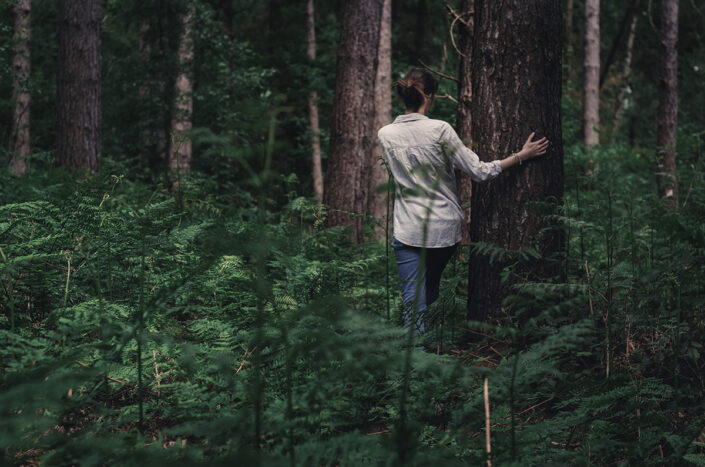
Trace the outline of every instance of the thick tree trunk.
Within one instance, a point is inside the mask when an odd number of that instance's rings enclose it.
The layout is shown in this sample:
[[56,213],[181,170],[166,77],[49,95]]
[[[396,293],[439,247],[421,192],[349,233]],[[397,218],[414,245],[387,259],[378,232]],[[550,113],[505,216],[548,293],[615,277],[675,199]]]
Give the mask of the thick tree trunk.
[[600,33],[599,22],[600,0],[585,0],[585,44],[584,77],[584,145],[588,147],[599,143],[599,86],[600,64]]
[[678,101],[678,84],[677,75],[678,57],[677,53],[678,35],[678,0],[663,0],[661,8],[661,42],[660,47],[661,63],[659,77],[658,135],[657,148],[659,155],[659,171],[667,174],[659,180],[662,193],[666,196],[673,198],[673,205],[677,207],[678,182],[676,175],[676,153],[677,131]]
[[30,71],[30,21],[31,5],[30,0],[19,0],[14,7],[15,19],[14,30],[15,52],[13,59],[13,79],[14,111],[12,125],[12,142],[13,152],[10,163],[12,168],[16,175],[25,174],[26,168],[25,158],[30,155],[30,103],[31,97],[28,87],[28,83]]
[[101,66],[100,62],[101,30],[101,0],[87,0],[79,2],[71,0],[60,0],[59,5],[59,33],[57,79],[57,107],[56,126],[57,130],[56,163],[70,170],[82,168],[94,170],[99,170],[98,155],[100,151],[101,139]]
[[343,3],[336,69],[336,85],[334,98],[329,159],[325,180],[324,202],[329,208],[327,222],[328,226],[353,226],[355,240],[361,242],[363,238],[363,216],[366,212],[369,181],[369,155],[374,143],[374,85],[376,73],[383,0],[350,0]]
[[[491,0],[475,0],[471,112],[473,116],[472,129],[473,142],[481,159],[487,161],[501,159],[520,149],[531,132],[536,131],[536,138],[546,136],[551,143],[545,155],[512,168],[490,183],[474,183],[472,190],[473,201],[470,232],[472,241],[491,243],[506,249],[518,250],[537,242],[542,259],[529,265],[519,265],[518,273],[542,280],[557,274],[557,267],[545,258],[563,249],[563,237],[555,230],[541,231],[550,225],[546,218],[561,203],[563,191],[563,158],[561,124],[561,36],[562,24],[560,0],[508,0],[502,3]],[[506,282],[501,281],[502,271],[512,262],[490,262],[488,256],[474,254],[470,257],[468,315],[469,319],[482,321],[498,316],[502,302],[517,279],[512,274]],[[536,202],[546,202],[543,207],[531,206]]]
[[[464,0],[459,14],[464,22],[459,21],[459,30],[460,34],[459,47],[461,51],[458,90],[458,107],[456,117],[457,133],[466,144],[470,144],[471,140],[472,69],[472,45],[474,17],[474,9],[473,0]],[[456,169],[456,179],[458,190],[458,196],[461,206],[469,204],[471,200],[472,184],[470,176]],[[463,208],[465,218],[465,222],[463,226],[462,243],[466,244],[470,242],[469,227],[471,216],[471,207]]]
[[189,172],[191,168],[192,152],[192,143],[189,134],[192,128],[193,101],[192,96],[193,89],[192,76],[192,68],[194,56],[192,33],[194,11],[190,7],[183,17],[183,24],[179,44],[178,54],[179,70],[175,84],[174,111],[172,118],[169,157],[169,168],[180,174]]
[[629,80],[631,72],[631,65],[636,28],[638,17],[637,15],[633,15],[628,37],[622,74],[622,81],[617,98],[612,131],[612,143],[615,143],[621,121],[625,105],[626,93],[629,86]]
[[388,182],[388,174],[387,169],[382,163],[382,151],[376,136],[378,129],[392,122],[392,79],[391,56],[392,51],[391,32],[391,0],[384,0],[381,24],[378,57],[378,64],[375,85],[375,122],[373,132],[374,149],[370,154],[370,163],[371,169],[368,207],[368,211],[371,216],[381,222],[380,226],[375,229],[375,238],[382,239],[385,235],[384,223],[387,215],[388,199],[386,192],[376,193],[377,187]]
[[[312,163],[312,174],[315,200],[320,204],[323,197],[323,183],[321,157],[321,151],[319,121],[317,101],[317,92],[314,90],[309,93],[308,104],[310,129],[311,133]],[[316,42],[315,29],[314,6],[314,0],[307,0],[307,54],[313,63],[316,58]]]

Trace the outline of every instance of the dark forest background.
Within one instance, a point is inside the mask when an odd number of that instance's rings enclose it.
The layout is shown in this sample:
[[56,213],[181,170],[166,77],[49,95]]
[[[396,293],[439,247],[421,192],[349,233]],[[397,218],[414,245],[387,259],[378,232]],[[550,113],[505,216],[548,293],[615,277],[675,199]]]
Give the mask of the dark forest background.
[[[509,2],[391,0],[391,55],[383,56],[377,43],[355,41],[357,20],[379,39],[383,1],[140,0],[33,1],[26,0],[0,1],[0,165],[0,364],[0,444],[3,465],[195,464],[292,465],[481,465],[705,465],[705,174],[703,156],[705,145],[705,4],[700,0],[581,0]],[[394,256],[390,249],[393,181],[387,179],[373,140],[380,121],[405,112],[390,85],[413,66],[427,66],[436,73],[441,87],[430,117],[448,121],[485,161],[515,152],[531,130],[560,135],[549,160],[512,173],[511,183],[477,186],[458,174],[459,191],[469,217],[463,243],[444,273],[440,300],[429,309],[430,331],[420,352],[398,324],[402,304]],[[356,89],[386,90],[386,105],[372,94],[351,107],[363,127],[343,126],[335,90],[343,76],[358,76]],[[482,199],[514,199],[515,194],[527,211],[507,211],[506,238],[482,223],[499,209]],[[558,92],[519,94],[484,78],[494,73],[526,83],[535,76]],[[484,114],[501,107],[516,108],[499,143]],[[319,135],[324,193],[318,195],[312,161],[314,135]],[[557,63],[531,76],[511,51],[525,48],[533,63]],[[315,59],[310,57],[306,8],[314,4]],[[374,71],[385,62],[391,68],[386,86],[375,85]],[[589,42],[597,43],[598,75],[590,75]],[[490,87],[501,97],[495,104],[472,99]],[[363,205],[346,204],[345,191],[366,196]],[[596,89],[597,117],[587,111],[590,89]],[[332,180],[328,168],[361,166]],[[315,102],[321,130],[312,133],[311,102]],[[585,13],[597,5],[598,33]],[[491,40],[497,21],[508,31]],[[383,182],[369,184],[375,166]]]

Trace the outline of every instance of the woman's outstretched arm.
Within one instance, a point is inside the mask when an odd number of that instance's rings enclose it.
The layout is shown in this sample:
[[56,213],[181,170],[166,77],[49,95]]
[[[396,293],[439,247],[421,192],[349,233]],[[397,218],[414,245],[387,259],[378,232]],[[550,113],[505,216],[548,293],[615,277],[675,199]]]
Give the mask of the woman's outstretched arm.
[[536,141],[531,141],[536,132],[532,132],[526,141],[521,151],[512,154],[508,157],[500,161],[500,165],[503,171],[517,164],[520,164],[524,161],[535,157],[539,155],[545,154],[549,141],[544,137]]

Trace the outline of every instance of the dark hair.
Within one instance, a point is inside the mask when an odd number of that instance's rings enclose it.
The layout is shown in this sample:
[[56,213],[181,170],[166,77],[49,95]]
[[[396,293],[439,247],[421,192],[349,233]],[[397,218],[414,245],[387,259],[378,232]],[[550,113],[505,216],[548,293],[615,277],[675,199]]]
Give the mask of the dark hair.
[[407,109],[417,111],[425,102],[429,98],[433,96],[437,92],[438,86],[438,82],[431,72],[425,68],[415,67],[410,70],[402,79],[396,82],[397,91],[404,103]]

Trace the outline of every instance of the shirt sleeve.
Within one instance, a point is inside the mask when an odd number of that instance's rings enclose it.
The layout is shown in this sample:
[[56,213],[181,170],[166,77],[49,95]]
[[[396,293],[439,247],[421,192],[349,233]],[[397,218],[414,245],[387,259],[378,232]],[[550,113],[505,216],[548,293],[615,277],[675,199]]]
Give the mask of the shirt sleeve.
[[445,121],[441,128],[440,143],[443,148],[445,155],[449,158],[449,162],[453,164],[462,171],[470,175],[472,180],[477,182],[488,181],[498,176],[502,171],[499,160],[488,162],[484,162],[479,159],[478,155],[465,145],[452,127]]

